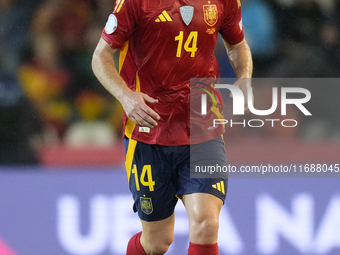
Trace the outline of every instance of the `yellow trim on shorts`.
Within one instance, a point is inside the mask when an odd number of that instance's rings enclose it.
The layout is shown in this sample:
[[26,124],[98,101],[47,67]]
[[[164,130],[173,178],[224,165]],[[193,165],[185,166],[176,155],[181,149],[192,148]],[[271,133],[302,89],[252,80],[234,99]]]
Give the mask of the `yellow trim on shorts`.
[[128,179],[128,183],[130,183],[130,179],[132,168],[133,159],[137,143],[137,141],[129,138],[129,142],[127,151],[126,155],[125,166],[127,174]]

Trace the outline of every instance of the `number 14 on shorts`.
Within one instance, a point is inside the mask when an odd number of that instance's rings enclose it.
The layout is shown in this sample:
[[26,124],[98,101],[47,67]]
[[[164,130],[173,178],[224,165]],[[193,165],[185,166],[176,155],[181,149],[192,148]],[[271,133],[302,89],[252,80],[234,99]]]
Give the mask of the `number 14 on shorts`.
[[[140,183],[144,186],[149,187],[149,191],[154,191],[154,187],[155,183],[152,178],[152,174],[151,165],[144,165],[139,179],[137,168],[136,164],[135,166],[134,164],[131,172],[134,175],[136,188],[137,191],[140,191]],[[145,180],[146,179],[148,180]]]

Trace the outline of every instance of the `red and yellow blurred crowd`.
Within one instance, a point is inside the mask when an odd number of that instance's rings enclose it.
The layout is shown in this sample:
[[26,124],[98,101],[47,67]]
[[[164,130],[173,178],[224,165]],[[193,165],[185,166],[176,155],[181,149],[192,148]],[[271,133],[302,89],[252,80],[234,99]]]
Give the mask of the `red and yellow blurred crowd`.
[[[92,53],[98,41],[108,16],[112,12],[114,0],[32,0],[28,1],[8,0],[0,0],[0,164],[25,163],[36,163],[40,161],[33,156],[41,147],[62,144],[75,147],[88,146],[109,146],[120,140],[122,129],[121,106],[113,97],[106,92],[93,75],[91,68]],[[243,19],[246,37],[253,52],[255,77],[338,77],[340,73],[340,37],[339,30],[340,4],[335,0],[275,0],[243,0]],[[233,75],[221,42],[216,47],[216,54],[221,66],[222,76]],[[281,134],[285,137],[295,137],[301,135],[301,130],[287,133],[283,128],[262,131],[261,137]],[[339,123],[332,123],[333,117],[327,115],[322,123],[330,119],[328,125],[332,127],[340,127]],[[245,136],[244,131],[231,132],[234,139]],[[322,126],[318,136],[327,136],[330,130]],[[336,135],[340,136],[336,129],[330,131]],[[263,96],[267,95],[269,91],[263,90]]]

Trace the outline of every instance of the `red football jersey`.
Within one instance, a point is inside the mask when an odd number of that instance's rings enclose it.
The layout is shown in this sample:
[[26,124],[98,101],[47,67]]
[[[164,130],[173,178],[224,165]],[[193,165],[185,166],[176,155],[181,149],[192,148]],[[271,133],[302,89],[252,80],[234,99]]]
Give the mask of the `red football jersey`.
[[[120,49],[120,60],[119,67],[121,76],[132,90],[140,91],[160,101],[156,104],[148,105],[159,114],[161,118],[158,122],[158,126],[152,129],[138,127],[125,117],[125,136],[145,143],[171,146],[192,144],[206,141],[220,136],[224,131],[221,125],[217,128],[204,128],[199,136],[190,136],[190,111],[190,90],[190,78],[219,78],[219,70],[217,61],[214,54],[214,50],[217,38],[219,32],[228,43],[233,45],[242,41],[244,37],[241,17],[240,0],[121,0],[117,0],[114,10],[110,16],[101,37],[114,48]],[[221,112],[222,108],[215,93],[217,106],[210,102],[210,106],[214,107],[213,114],[203,116],[203,121],[211,123],[213,119],[221,118],[215,109]],[[200,108],[193,114],[200,116]],[[195,90],[203,93],[201,89]]]

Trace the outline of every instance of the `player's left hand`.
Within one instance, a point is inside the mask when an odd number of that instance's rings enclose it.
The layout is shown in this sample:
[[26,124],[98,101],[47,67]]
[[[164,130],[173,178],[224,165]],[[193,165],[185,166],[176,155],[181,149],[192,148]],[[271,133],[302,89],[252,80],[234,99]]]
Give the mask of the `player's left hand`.
[[[252,87],[251,86],[251,78],[239,78],[234,84],[234,86],[236,86],[242,90],[244,97],[244,107],[245,113],[249,113],[248,98],[248,88]],[[252,94],[251,102],[254,103],[254,97]],[[230,97],[233,97],[231,92]]]

